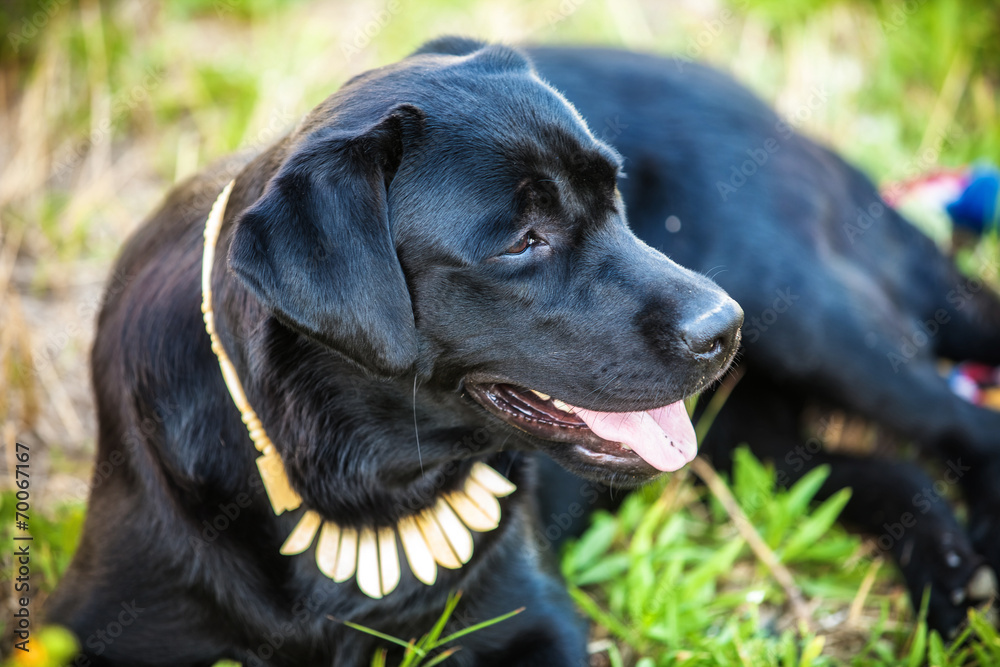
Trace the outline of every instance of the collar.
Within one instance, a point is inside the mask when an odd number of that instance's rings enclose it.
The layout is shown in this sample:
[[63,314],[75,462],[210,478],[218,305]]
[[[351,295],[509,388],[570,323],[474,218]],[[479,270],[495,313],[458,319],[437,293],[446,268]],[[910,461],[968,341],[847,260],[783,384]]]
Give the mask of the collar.
[[[411,571],[416,579],[428,585],[435,584],[438,565],[450,569],[459,569],[472,558],[473,533],[491,531],[500,524],[501,510],[498,499],[511,494],[517,487],[486,463],[474,463],[463,487],[440,495],[433,505],[390,526],[345,527],[324,518],[315,510],[306,509],[280,549],[283,556],[299,554],[309,549],[319,533],[315,554],[318,570],[338,583],[354,577],[361,591],[372,598],[380,598],[395,590],[401,575],[397,544],[401,544]],[[256,461],[267,494],[276,515],[301,508],[303,500],[291,485],[282,460],[247,398],[235,369],[216,333],[212,303],[211,279],[216,249],[228,201],[236,181],[230,181],[214,203],[205,225],[202,271],[202,310],[206,329],[231,398],[238,409],[253,444],[260,454]]]

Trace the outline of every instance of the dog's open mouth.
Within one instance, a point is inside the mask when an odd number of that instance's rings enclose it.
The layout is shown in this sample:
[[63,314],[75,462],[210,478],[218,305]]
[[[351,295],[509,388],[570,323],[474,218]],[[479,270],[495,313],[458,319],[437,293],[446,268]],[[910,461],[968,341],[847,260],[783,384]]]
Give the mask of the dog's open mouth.
[[467,385],[470,394],[489,411],[506,422],[532,435],[548,440],[571,443],[580,447],[597,463],[610,463],[640,459],[659,471],[675,471],[691,461],[697,453],[697,443],[694,429],[682,401],[646,411],[626,412],[601,412],[573,406],[546,394],[505,384]]

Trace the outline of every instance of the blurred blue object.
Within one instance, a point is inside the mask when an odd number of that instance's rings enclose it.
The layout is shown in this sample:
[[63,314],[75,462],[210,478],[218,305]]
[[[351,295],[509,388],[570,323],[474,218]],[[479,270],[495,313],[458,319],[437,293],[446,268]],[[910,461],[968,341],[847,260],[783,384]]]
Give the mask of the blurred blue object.
[[957,199],[946,206],[947,211],[956,227],[961,227],[980,235],[989,230],[999,229],[1000,220],[1000,170],[991,165],[979,165],[973,169],[967,186]]

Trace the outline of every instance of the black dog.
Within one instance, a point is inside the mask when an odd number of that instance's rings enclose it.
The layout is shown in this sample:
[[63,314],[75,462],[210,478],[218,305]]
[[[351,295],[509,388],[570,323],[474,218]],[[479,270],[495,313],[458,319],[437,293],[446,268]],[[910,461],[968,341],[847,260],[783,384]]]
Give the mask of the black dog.
[[[135,279],[104,313],[94,363],[102,423],[100,459],[122,470],[94,492],[84,545],[50,613],[78,630],[93,655],[153,655],[164,663],[196,662],[203,656],[233,655],[246,661],[321,660],[336,644],[340,660],[364,660],[370,645],[323,620],[328,612],[411,637],[441,605],[442,585],[369,603],[349,586],[330,586],[309,562],[274,555],[292,522],[274,519],[259,487],[248,443],[221,384],[197,315],[197,262],[205,213],[227,179],[239,173],[228,220],[255,202],[289,155],[304,158],[305,140],[316,128],[356,123],[337,138],[366,150],[322,167],[369,180],[349,187],[368,196],[373,180],[387,182],[389,245],[380,250],[403,271],[409,302],[391,312],[373,312],[363,287],[346,295],[353,273],[367,268],[369,281],[385,280],[370,253],[382,230],[337,228],[363,235],[352,257],[317,235],[332,233],[304,216],[349,202],[316,201],[315,186],[300,187],[302,213],[270,194],[259,202],[295,221],[296,248],[267,228],[253,249],[300,259],[270,266],[248,296],[238,282],[218,274],[221,333],[270,432],[284,455],[297,488],[332,516],[395,517],[400,499],[420,501],[468,468],[435,470],[507,446],[543,447],[572,468],[605,444],[588,436],[589,449],[548,443],[559,431],[532,421],[537,439],[493,422],[461,396],[499,379],[599,407],[623,409],[652,405],[627,396],[637,383],[613,365],[630,353],[627,340],[596,342],[552,340],[567,303],[544,302],[528,287],[546,282],[545,295],[571,294],[574,278],[530,268],[506,275],[503,298],[495,296],[499,278],[474,278],[468,259],[490,256],[489,239],[502,237],[506,219],[542,220],[555,204],[558,218],[599,206],[600,179],[592,167],[616,158],[588,159],[587,140],[537,135],[517,115],[524,96],[537,114],[538,84],[498,90],[528,76],[518,56],[491,48],[462,63],[454,86],[347,97],[374,77],[353,82],[292,137],[245,166],[224,165],[177,191],[126,252],[121,265]],[[598,136],[622,151],[628,177],[619,181],[634,231],[684,265],[711,272],[749,311],[742,379],[703,445],[723,465],[732,445],[746,440],[779,466],[779,478],[790,483],[817,464],[830,463],[833,473],[822,493],[853,486],[847,519],[889,539],[915,600],[931,585],[930,621],[943,630],[956,628],[967,607],[992,595],[991,566],[1000,567],[999,417],[954,397],[933,368],[937,356],[1000,363],[1000,307],[995,296],[963,279],[930,242],[884,205],[869,181],[830,152],[800,136],[748,92],[716,72],[686,62],[603,50],[530,50],[538,71],[576,104]],[[543,644],[554,630],[578,656],[580,636],[556,588],[529,566],[508,570],[496,555],[480,566],[487,548],[521,564],[514,537],[526,517],[515,507],[531,476],[529,462],[510,452],[489,459],[522,487],[504,506],[504,523],[477,543],[475,559],[448,582],[468,588],[466,621],[525,604],[548,618],[498,627],[466,656],[517,640],[531,654],[530,637]],[[950,465],[937,480],[910,463],[852,458],[805,447],[800,414],[817,399],[868,417],[916,441]],[[556,173],[535,180],[507,205],[510,214],[497,214],[500,190],[484,188],[500,166],[539,164],[553,143],[565,146]],[[587,264],[596,255],[623,251],[615,241],[572,260],[579,279],[647,289],[655,275]],[[144,592],[156,611],[111,644],[98,635],[131,591]],[[452,154],[434,164],[433,177],[411,166],[434,129],[442,147],[494,145],[493,152]],[[577,487],[546,466],[544,517],[567,501]],[[970,504],[968,530],[932,489],[957,481]],[[384,349],[399,350],[412,311],[417,334],[417,364],[384,357]],[[323,291],[317,303],[280,304],[273,292],[288,283]],[[901,341],[914,339],[927,319],[941,324],[916,355],[904,356]],[[553,252],[549,237],[519,237],[512,250]],[[479,45],[446,39],[424,50],[469,55]],[[537,417],[551,408],[522,393],[507,403]],[[166,646],[163,631],[193,629],[189,644]],[[586,317],[585,329],[613,318],[606,306]],[[371,339],[390,328],[386,316],[403,318],[392,339]],[[214,537],[210,522],[233,515],[232,527]],[[597,478],[622,483],[605,469],[582,463]],[[539,331],[533,312],[560,312]],[[485,607],[484,578],[502,587]],[[479,210],[476,235],[460,214]],[[255,502],[248,510],[232,505],[242,491]],[[510,421],[503,410],[481,391],[487,409]],[[577,127],[559,106],[559,127]],[[670,331],[669,309],[653,328]],[[421,446],[414,466],[414,413]],[[419,92],[419,103],[386,112]],[[435,481],[417,489],[422,469]],[[444,131],[444,116],[464,129]],[[476,376],[479,366],[504,377]],[[659,402],[686,393],[677,387]]]
[[[595,131],[624,155],[627,178],[619,181],[632,228],[642,239],[685,266],[708,273],[739,302],[747,314],[740,365],[745,372],[701,447],[721,465],[727,465],[732,446],[747,441],[759,456],[775,461],[779,480],[790,484],[819,464],[832,465],[822,496],[847,486],[854,488],[844,519],[878,536],[877,544],[895,555],[918,607],[925,587],[930,587],[929,623],[940,630],[955,631],[968,607],[991,599],[997,588],[993,571],[1000,567],[1000,413],[977,407],[954,395],[935,369],[938,357],[1000,365],[1000,300],[979,281],[964,278],[934,244],[884,203],[870,181],[830,151],[801,136],[750,93],[721,74],[688,62],[607,50],[537,49],[529,52],[542,77],[566,94]],[[804,407],[818,402],[861,415],[916,443],[942,466],[933,478],[914,464],[825,452],[806,440],[802,420]],[[941,492],[948,487],[963,492],[970,512],[967,528],[959,524]],[[547,496],[544,517],[564,512],[566,499]],[[579,488],[563,482],[557,489]]]
[[[78,665],[207,665],[227,657],[252,665],[367,665],[376,641],[331,619],[348,619],[401,638],[416,637],[431,628],[452,589],[465,591],[454,625],[460,627],[524,606],[523,614],[464,638],[454,665],[579,665],[585,662],[585,630],[557,581],[542,571],[530,539],[533,479],[530,450],[542,450],[574,472],[615,486],[634,485],[693,457],[693,433],[679,401],[720,378],[736,352],[742,312],[714,283],[669,261],[631,235],[616,186],[620,157],[587,130],[577,113],[512,49],[444,39],[401,62],[356,77],[307,117],[291,135],[245,163],[219,165],[178,187],[127,244],[116,268],[128,285],[108,297],[101,312],[92,363],[100,426],[98,466],[114,471],[94,487],[81,545],[47,615],[80,635],[86,656]],[[472,559],[465,558],[442,516],[436,543],[430,524],[420,524],[425,546],[451,548],[465,566],[438,570],[430,587],[385,555],[398,553],[393,530],[468,487],[485,461],[520,488],[503,500],[499,527],[475,533]],[[203,324],[201,272],[206,215],[231,178],[235,184],[225,212],[209,286],[215,329],[259,423],[244,414],[258,444],[266,431],[306,512],[275,514],[261,485],[252,445]],[[311,549],[296,557],[278,554],[286,538],[308,513],[337,526],[341,557],[351,533],[358,578],[337,583],[321,571]],[[378,560],[376,593],[358,590]]]

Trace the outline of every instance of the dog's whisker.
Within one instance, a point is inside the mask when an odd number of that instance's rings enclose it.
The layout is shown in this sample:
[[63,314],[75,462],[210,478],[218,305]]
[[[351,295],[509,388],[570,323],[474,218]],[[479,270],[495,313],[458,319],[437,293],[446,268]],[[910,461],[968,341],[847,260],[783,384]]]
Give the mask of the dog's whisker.
[[417,380],[417,376],[414,374],[413,393],[413,419],[419,465],[422,477],[424,473],[418,428],[417,418],[416,401]]
[[717,276],[727,271],[729,269],[723,265],[714,267],[707,272],[706,275],[710,280],[714,280]]

